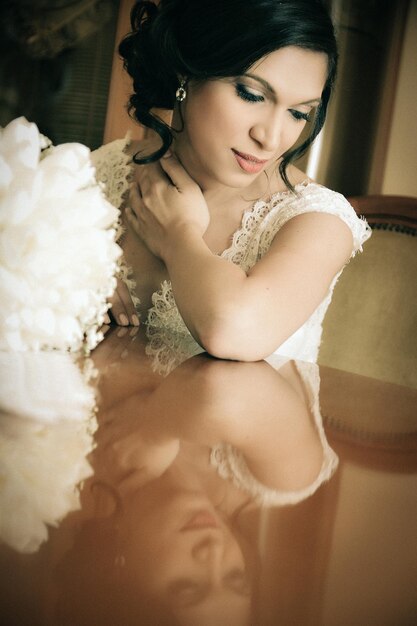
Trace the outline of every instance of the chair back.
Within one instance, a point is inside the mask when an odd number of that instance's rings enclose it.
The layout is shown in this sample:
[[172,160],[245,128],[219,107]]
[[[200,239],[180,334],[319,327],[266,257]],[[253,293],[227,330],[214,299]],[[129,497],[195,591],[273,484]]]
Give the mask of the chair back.
[[417,388],[417,198],[393,196],[363,196],[349,198],[357,213],[365,217],[373,230],[372,236],[364,247],[364,252],[353,258],[343,272],[335,288],[333,298],[324,321],[322,341],[318,360],[321,364],[385,381]]

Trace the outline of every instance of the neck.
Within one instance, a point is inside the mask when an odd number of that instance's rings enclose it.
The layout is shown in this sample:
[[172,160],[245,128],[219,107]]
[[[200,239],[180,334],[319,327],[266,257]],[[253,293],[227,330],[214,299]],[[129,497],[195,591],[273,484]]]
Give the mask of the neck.
[[276,184],[276,176],[272,167],[270,172],[261,172],[247,187],[229,187],[215,180],[203,171],[199,165],[193,159],[192,151],[187,144],[183,143],[180,139],[175,139],[173,145],[173,151],[179,159],[182,165],[191,177],[199,186],[203,193],[209,209],[216,208],[218,209],[224,206],[242,205],[242,203],[252,203],[261,197],[266,196],[274,190],[270,181],[272,181]]

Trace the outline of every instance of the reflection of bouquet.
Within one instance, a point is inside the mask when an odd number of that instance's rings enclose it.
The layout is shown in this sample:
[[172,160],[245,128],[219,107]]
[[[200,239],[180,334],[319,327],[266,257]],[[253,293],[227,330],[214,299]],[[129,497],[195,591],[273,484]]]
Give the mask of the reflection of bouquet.
[[40,133],[36,126],[19,117],[0,132],[0,348],[23,351],[50,348],[79,350],[85,337],[88,348],[93,348],[101,338],[98,331],[108,307],[106,301],[113,293],[116,283],[115,275],[121,250],[115,242],[118,211],[105,199],[101,186],[96,182],[89,149],[81,144],[64,144],[53,148]]
[[93,449],[93,439],[88,422],[77,422],[66,420],[51,424],[46,424],[14,415],[0,414],[0,475],[1,479],[0,492],[0,540],[16,550],[28,553],[35,552],[48,537],[48,527],[56,526],[69,512],[80,509],[80,496],[76,485],[92,475],[93,471],[86,457]]
[[81,372],[70,354],[56,351],[52,352],[9,353],[0,351],[0,541],[21,552],[35,552],[47,538],[49,526],[55,526],[70,512],[80,508],[79,484],[94,473],[87,458],[94,446],[93,433],[97,426],[95,416],[96,398],[90,379],[94,372],[88,370],[88,361]]

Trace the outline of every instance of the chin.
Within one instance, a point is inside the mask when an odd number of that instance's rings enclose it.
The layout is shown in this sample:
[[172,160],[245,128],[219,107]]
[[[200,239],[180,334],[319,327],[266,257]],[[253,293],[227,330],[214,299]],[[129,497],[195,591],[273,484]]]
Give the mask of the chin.
[[214,185],[220,185],[234,189],[242,189],[247,187],[253,183],[263,172],[253,174],[249,174],[242,172],[232,172],[226,175],[224,171],[221,173],[213,173],[212,177],[206,176],[205,179],[205,186],[210,187]]
[[[213,168],[212,164],[217,160],[213,159],[210,163],[197,159],[187,159],[185,155],[183,159],[179,153],[182,164],[193,179],[200,187],[204,191],[214,187],[221,186],[233,189],[242,189],[252,184],[254,180],[262,174],[264,170],[252,174],[244,172],[237,167],[234,161],[232,163],[228,162],[224,163],[218,167]],[[216,162],[221,163],[220,159]]]

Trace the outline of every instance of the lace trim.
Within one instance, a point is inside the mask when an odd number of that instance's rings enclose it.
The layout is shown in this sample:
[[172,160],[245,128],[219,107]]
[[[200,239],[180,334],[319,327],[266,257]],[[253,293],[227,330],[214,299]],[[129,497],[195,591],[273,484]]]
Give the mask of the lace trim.
[[[348,201],[342,194],[328,189],[316,183],[312,182],[305,186],[305,190],[299,198],[299,202],[297,204],[285,202],[285,211],[283,211],[282,199],[278,197],[274,197],[272,201],[272,210],[279,208],[278,219],[274,224],[272,229],[267,231],[273,237],[280,228],[288,221],[295,216],[307,213],[312,213],[316,212],[330,214],[337,216],[348,226],[352,233],[353,239],[353,246],[351,258],[358,252],[362,250],[363,245],[372,233],[371,229],[364,217],[358,217],[355,211]],[[271,241],[264,240],[263,244],[269,247]]]
[[[352,258],[370,236],[371,231],[365,220],[358,218],[353,208],[343,196],[307,179],[295,187],[296,195],[288,190],[275,193],[267,200],[257,200],[243,216],[241,226],[233,235],[231,245],[219,255],[242,267],[247,272],[268,250],[276,233],[289,220],[299,214],[310,212],[322,212],[337,215],[347,224],[353,235]],[[104,183],[106,196],[117,208],[123,208],[132,175],[131,159],[126,150],[130,143],[130,136],[102,147],[93,153],[99,179]],[[183,336],[191,336],[176,306],[170,281],[164,281],[159,290],[152,295],[152,306],[148,312],[147,329],[149,340],[158,332],[168,328],[172,332]],[[283,344],[284,350],[283,354],[305,360],[316,360],[321,334],[321,324],[339,274],[334,280],[325,298],[313,314],[298,331]],[[119,275],[127,285],[137,308],[140,304],[135,292],[135,284],[129,267],[122,258],[120,264]],[[194,340],[190,339],[194,346],[199,346]],[[122,227],[118,234],[122,236]]]
[[[273,238],[286,222],[297,215],[309,212],[331,213],[341,218],[349,227],[353,236],[352,258],[362,247],[363,243],[370,237],[371,230],[365,220],[358,218],[353,208],[342,195],[309,181],[305,181],[295,186],[297,196],[289,191],[276,192],[268,201],[259,200],[243,215],[241,228],[234,233],[230,247],[221,253],[220,257],[225,258],[248,271],[270,248]],[[187,334],[188,330],[176,306],[170,281],[164,281],[160,289],[152,295],[152,306],[148,314],[148,327],[150,331],[168,327],[175,333]],[[313,360],[317,359],[318,345],[321,336],[322,320],[331,300],[333,289],[340,275],[340,272],[333,281],[325,298],[316,310],[301,328],[305,331],[314,328],[316,332],[307,338],[308,346],[305,341],[302,353],[288,355],[294,358]],[[288,340],[293,340],[296,333]]]
[[164,280],[159,290],[152,295],[152,306],[149,311],[147,320],[148,334],[151,335],[153,329],[157,330],[163,327],[169,327],[173,332],[180,333],[189,333],[189,332],[180,314],[174,298],[171,281]]
[[[242,267],[248,257],[258,256],[257,241],[256,235],[259,233],[259,227],[263,224],[265,219],[277,203],[284,203],[287,199],[290,203],[298,198],[303,189],[307,188],[312,182],[308,179],[295,186],[296,196],[289,190],[280,191],[272,194],[268,200],[258,199],[248,210],[244,212],[240,228],[233,235],[230,247],[223,251],[220,256],[229,260]],[[246,269],[250,269],[250,265]]]
[[152,358],[152,369],[162,377],[166,377],[177,367],[184,361],[205,351],[197,343],[187,330],[187,334],[181,333],[174,333],[169,329],[161,329],[157,330],[151,328],[148,332],[148,342],[145,348],[146,354]]
[[[125,205],[133,175],[132,162],[131,158],[127,151],[131,141],[130,133],[127,133],[125,137],[102,146],[92,153],[92,161],[96,168],[96,174],[97,178],[103,185],[104,192],[108,201],[117,208],[122,211]],[[119,259],[119,263],[117,275],[126,285],[129,290],[135,308],[139,309],[140,301],[136,293],[136,283],[132,276],[132,269],[125,261],[123,256]],[[121,242],[124,232],[124,228],[120,220],[117,225],[117,241]]]
[[343,220],[351,230],[353,238],[353,245],[352,256],[362,249],[362,245],[371,236],[371,230],[364,218],[358,218],[353,208],[344,196],[310,181],[305,181],[295,186],[296,196],[291,192],[285,191],[274,193],[268,201],[259,200],[243,215],[241,228],[234,234],[230,248],[224,251],[221,256],[227,258],[247,270],[251,268],[268,250],[276,234],[291,218],[305,213],[316,212],[332,214]]
[[[257,258],[256,236],[257,232],[257,227],[261,225],[271,208],[270,204],[262,200],[258,200],[243,214],[241,226],[233,235],[231,245],[218,256],[226,258],[247,271],[251,266],[246,267],[245,261],[248,256],[248,251],[253,248]],[[166,279],[162,284],[160,289],[152,295],[152,306],[149,311],[147,324],[151,332],[168,325],[174,332],[181,333],[189,332],[176,306],[172,290],[172,283]],[[273,198],[286,195],[291,192],[282,191],[274,194]],[[295,189],[304,187],[306,183],[301,183]]]
[[249,494],[263,506],[280,506],[296,504],[314,494],[323,483],[329,480],[336,470],[338,463],[338,457],[329,445],[325,435],[319,404],[319,395],[320,379],[317,364],[299,363],[295,364],[308,392],[310,407],[323,449],[323,462],[318,477],[308,486],[296,491],[285,491],[273,489],[259,482],[249,469],[241,452],[229,444],[221,443],[212,448],[210,460],[222,478],[232,481],[236,486]]
[[117,208],[121,209],[124,204],[132,178],[132,169],[131,158],[127,152],[127,149],[131,143],[130,132],[124,138],[116,140],[99,148],[91,153],[92,161],[96,168],[97,178],[104,186],[104,190],[107,200]]

